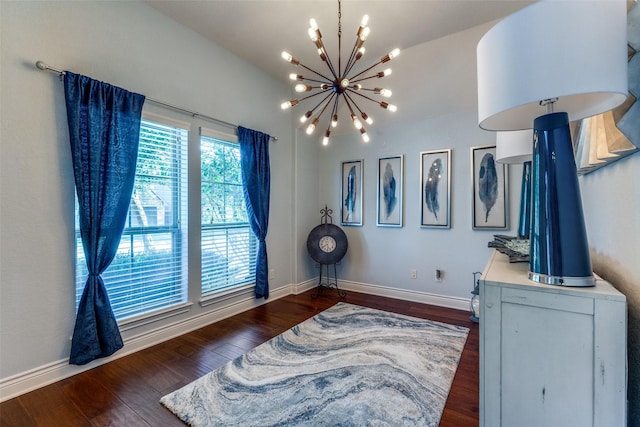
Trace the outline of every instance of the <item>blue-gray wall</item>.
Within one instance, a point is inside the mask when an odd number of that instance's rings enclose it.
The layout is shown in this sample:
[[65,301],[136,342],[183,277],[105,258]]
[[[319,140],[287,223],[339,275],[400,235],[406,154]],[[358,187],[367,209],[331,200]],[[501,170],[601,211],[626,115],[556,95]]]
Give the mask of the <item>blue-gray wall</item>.
[[[471,272],[483,269],[491,250],[485,248],[493,233],[471,231],[471,197],[469,167],[469,147],[494,143],[493,134],[478,129],[474,103],[462,105],[452,114],[429,116],[399,108],[397,125],[371,128],[371,143],[364,147],[356,134],[337,135],[328,151],[295,127],[291,115],[282,113],[277,105],[289,95],[290,87],[139,2],[0,2],[1,75],[0,224],[0,387],[34,370],[40,372],[68,358],[69,340],[74,320],[74,283],[73,180],[70,162],[61,82],[52,74],[37,71],[32,65],[38,59],[139,92],[147,96],[279,136],[279,142],[272,144],[272,211],[268,241],[270,267],[277,271],[271,287],[284,290],[313,278],[317,273],[304,250],[307,233],[319,220],[319,209],[328,203],[339,219],[339,161],[365,159],[365,226],[345,228],[352,247],[338,274],[346,280],[419,294],[424,293],[459,299],[468,298],[472,285]],[[587,226],[596,270],[626,294],[629,300],[631,425],[640,426],[640,329],[640,263],[636,260],[640,250],[640,189],[640,154],[581,178]],[[402,52],[408,59],[401,64],[424,76],[416,90],[433,97],[428,85],[436,83],[444,106],[455,100],[460,90],[475,91],[475,44],[488,27],[484,26]],[[434,230],[419,228],[419,151],[452,148],[452,229]],[[375,227],[376,162],[379,157],[400,154],[405,156],[404,225],[403,229]],[[520,167],[511,167],[510,209],[515,212],[519,198]],[[176,318],[125,331],[125,338],[137,337]],[[188,321],[208,312],[195,301],[190,310],[176,319]],[[444,282],[435,282],[432,270],[444,269]],[[417,279],[409,278],[412,268],[418,271]],[[512,214],[512,231],[516,221]]]

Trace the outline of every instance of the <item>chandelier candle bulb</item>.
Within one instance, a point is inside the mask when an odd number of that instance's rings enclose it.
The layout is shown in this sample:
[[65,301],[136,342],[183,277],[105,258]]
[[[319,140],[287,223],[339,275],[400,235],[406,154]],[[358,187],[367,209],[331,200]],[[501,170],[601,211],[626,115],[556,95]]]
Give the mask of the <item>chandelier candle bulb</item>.
[[299,93],[304,92],[310,91],[312,90],[312,86],[304,84],[297,84],[295,87],[295,91]]
[[394,49],[386,55],[380,59],[383,64],[398,56],[400,52],[401,51],[397,48],[395,49]]
[[383,108],[389,111],[393,112],[397,111],[397,107],[393,104],[389,104],[383,101],[379,105]]
[[364,127],[361,127],[360,130],[362,138],[365,143],[367,143],[371,140],[370,139]]
[[300,100],[294,99],[293,100],[287,101],[281,104],[281,109],[287,109],[292,107],[298,104]]
[[362,124],[359,119],[354,115],[356,114],[352,114],[351,117],[351,118],[356,129],[360,130],[362,128]]
[[297,59],[292,56],[292,55],[285,51],[283,51],[281,55],[283,59],[284,59],[288,62],[292,63],[295,65],[299,65],[300,63]]
[[368,27],[364,27],[361,32],[359,30],[359,37],[360,41],[365,42],[368,37],[370,32],[370,28]]
[[374,93],[379,94],[384,97],[388,98],[391,97],[392,93],[390,90],[381,88],[374,88]]
[[300,121],[301,123],[305,123],[311,116],[312,115],[312,111],[308,111],[304,114],[306,115],[301,116]]
[[370,125],[373,124],[373,119],[366,114],[367,113],[362,112],[361,115],[363,119],[366,123]]
[[327,146],[329,142],[330,130],[331,129],[327,129],[325,133],[325,135],[322,140],[322,142],[323,146]]
[[319,121],[319,118],[316,117],[311,124],[310,123],[305,132],[309,135],[311,135],[314,131]]
[[308,29],[308,34],[312,42],[317,43],[319,42],[321,38],[321,34],[318,28],[317,27],[315,28],[312,27]]

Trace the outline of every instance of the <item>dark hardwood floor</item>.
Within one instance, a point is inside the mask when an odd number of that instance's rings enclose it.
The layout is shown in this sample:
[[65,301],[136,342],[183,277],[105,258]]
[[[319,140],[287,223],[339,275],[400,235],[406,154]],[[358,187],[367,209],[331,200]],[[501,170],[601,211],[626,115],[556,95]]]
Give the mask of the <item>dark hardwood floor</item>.
[[[183,426],[181,422],[158,402],[161,396],[189,383],[252,348],[331,306],[340,300],[334,291],[326,291],[316,299],[311,299],[310,292],[289,296],[216,323],[18,397],[0,404],[0,426],[59,426]],[[352,292],[348,292],[345,302],[467,327],[471,330],[446,404],[440,426],[445,427],[477,426],[479,417],[479,346],[478,325],[471,322],[467,312]]]

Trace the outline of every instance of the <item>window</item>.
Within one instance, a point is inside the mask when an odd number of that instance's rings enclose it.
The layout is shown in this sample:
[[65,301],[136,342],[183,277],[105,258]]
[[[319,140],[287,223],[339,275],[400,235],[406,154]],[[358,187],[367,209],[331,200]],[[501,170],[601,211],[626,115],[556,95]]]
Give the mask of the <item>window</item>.
[[[106,286],[114,313],[118,320],[168,307],[186,300],[187,272],[187,148],[188,134],[186,129],[144,120],[141,124],[139,150],[134,188],[126,224],[116,256],[102,276]],[[79,302],[88,275],[82,243],[80,238],[78,220],[76,215],[76,307]]]
[[240,163],[240,150],[236,136],[222,134],[202,129],[201,142],[201,239],[202,273],[202,295],[206,296],[221,291],[235,288],[255,282],[255,261],[257,250],[257,240],[249,226],[244,199]]

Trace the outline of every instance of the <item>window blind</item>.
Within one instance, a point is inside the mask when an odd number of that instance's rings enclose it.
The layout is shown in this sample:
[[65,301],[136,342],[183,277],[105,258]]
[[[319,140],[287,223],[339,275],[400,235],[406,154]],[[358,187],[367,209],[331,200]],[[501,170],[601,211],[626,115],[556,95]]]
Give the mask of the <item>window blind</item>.
[[[111,264],[102,275],[115,316],[119,320],[168,307],[186,301],[187,271],[187,153],[188,130],[173,126],[144,119],[141,124],[139,149],[134,188],[127,221],[116,256]],[[88,275],[81,239],[77,228],[76,295],[78,304]]]
[[240,163],[240,150],[235,136],[201,130],[201,234],[202,292],[203,296],[255,282],[255,261],[257,249],[257,240],[249,226],[243,193]]

